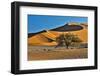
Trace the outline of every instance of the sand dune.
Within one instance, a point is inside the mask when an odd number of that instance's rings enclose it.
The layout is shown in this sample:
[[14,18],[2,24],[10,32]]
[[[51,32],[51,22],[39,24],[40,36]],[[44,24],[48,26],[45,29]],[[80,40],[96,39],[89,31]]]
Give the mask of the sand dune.
[[55,40],[57,36],[58,37],[60,34],[60,32],[52,31],[47,31],[41,34],[48,38]]
[[[31,45],[51,45],[49,46],[53,45],[57,45],[57,43],[55,41],[54,43],[52,39],[54,39],[52,38],[56,39],[51,35],[52,36],[48,35],[49,34],[45,32],[45,33],[38,34],[29,38],[28,39],[28,44]],[[50,38],[51,38],[51,39],[50,40]]]
[[[51,30],[47,31],[46,31],[42,33],[37,34],[28,38],[28,44],[31,45],[42,45],[51,46],[56,45],[58,44],[54,41],[56,38],[57,37],[64,32],[50,31]],[[78,36],[84,43],[86,43],[88,38],[87,39],[88,35],[87,24],[81,24],[80,26],[84,27],[83,28],[82,30],[74,31],[69,31],[65,33],[69,33],[69,32],[74,34]]]
[[70,32],[76,35],[85,43],[87,42],[88,38],[88,30],[87,29],[83,29],[83,30],[72,32]]

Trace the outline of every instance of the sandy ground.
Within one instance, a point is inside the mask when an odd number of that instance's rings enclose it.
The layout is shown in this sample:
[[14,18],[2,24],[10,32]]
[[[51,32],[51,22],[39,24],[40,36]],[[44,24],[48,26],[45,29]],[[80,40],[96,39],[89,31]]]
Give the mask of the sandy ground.
[[41,47],[29,46],[28,49],[28,59],[29,61],[36,60],[51,60],[64,59],[74,59],[87,58],[88,56],[88,52],[87,48],[79,48],[75,49],[77,48],[71,49],[67,49],[64,47],[59,48],[49,47]]

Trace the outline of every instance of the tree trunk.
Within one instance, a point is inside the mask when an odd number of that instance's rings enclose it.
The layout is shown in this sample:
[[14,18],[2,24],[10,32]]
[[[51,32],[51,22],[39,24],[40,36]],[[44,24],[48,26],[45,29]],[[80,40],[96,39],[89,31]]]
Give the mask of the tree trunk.
[[68,47],[70,46],[66,45],[66,49],[68,49]]

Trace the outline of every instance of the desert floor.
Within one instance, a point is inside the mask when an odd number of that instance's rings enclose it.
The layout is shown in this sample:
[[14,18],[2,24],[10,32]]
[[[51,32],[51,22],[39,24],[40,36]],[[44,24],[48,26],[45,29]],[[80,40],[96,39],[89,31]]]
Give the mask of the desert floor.
[[44,47],[40,46],[29,46],[28,49],[28,59],[29,61],[36,60],[50,60],[65,59],[77,59],[88,58],[88,52],[87,48],[76,48],[70,49],[72,48],[67,49],[64,47],[54,48],[56,47],[48,47],[42,46]]

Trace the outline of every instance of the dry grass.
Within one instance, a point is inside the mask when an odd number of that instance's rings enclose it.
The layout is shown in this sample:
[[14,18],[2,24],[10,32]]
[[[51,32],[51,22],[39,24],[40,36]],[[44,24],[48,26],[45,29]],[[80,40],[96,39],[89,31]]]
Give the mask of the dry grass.
[[87,48],[73,49],[65,49],[67,48],[60,49],[62,48],[56,49],[46,50],[44,51],[40,49],[42,48],[38,48],[38,50],[34,49],[32,50],[30,47],[28,50],[28,59],[29,61],[34,60],[50,60],[63,59],[74,59],[87,58],[88,57],[88,53]]

